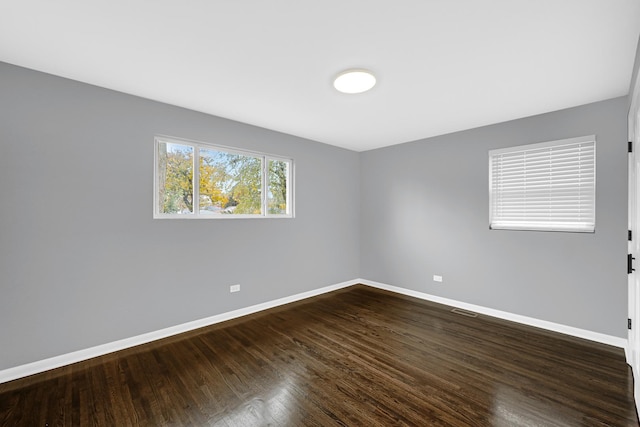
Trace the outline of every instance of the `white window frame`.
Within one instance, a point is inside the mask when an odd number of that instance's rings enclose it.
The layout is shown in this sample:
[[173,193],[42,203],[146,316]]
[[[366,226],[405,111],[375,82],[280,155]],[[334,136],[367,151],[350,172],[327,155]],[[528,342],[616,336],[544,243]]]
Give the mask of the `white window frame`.
[[[596,207],[596,135],[587,136],[518,146],[489,151],[489,229],[539,231],[574,232],[590,233],[595,231]],[[587,143],[593,143],[593,163],[585,161],[585,167],[592,167],[593,175],[592,179],[588,170],[584,177],[576,175],[579,180],[571,190],[575,190],[583,184],[593,187],[586,192],[582,189],[580,194],[586,193],[585,201],[592,214],[581,220],[579,214],[574,222],[554,221],[550,219],[538,220],[531,218],[525,218],[520,221],[499,216],[496,198],[499,191],[496,187],[497,177],[494,177],[494,158],[502,155],[524,153],[531,151],[549,148],[576,147]],[[537,202],[533,208],[547,209],[551,212],[557,213],[551,203],[542,206]],[[525,210],[529,206],[525,200],[518,208]],[[579,206],[583,202],[580,195]],[[554,165],[550,165],[548,170],[550,171]],[[523,161],[523,170],[526,168]],[[523,171],[523,177],[527,174]],[[537,173],[541,172],[538,168]],[[551,179],[547,182],[551,183]]]
[[[160,135],[154,138],[154,171],[153,219],[253,219],[276,218],[294,218],[294,160],[291,158],[254,151],[240,149],[227,146]],[[261,158],[261,214],[238,214],[206,215],[200,214],[200,205],[199,184],[199,152],[200,148],[211,149],[226,153]],[[192,147],[194,151],[192,184],[193,192],[193,212],[184,214],[174,214],[160,213],[159,208],[158,167],[160,143],[177,144]],[[287,214],[269,214],[268,209],[268,193],[267,189],[268,175],[269,160],[288,162],[287,191],[286,199]]]

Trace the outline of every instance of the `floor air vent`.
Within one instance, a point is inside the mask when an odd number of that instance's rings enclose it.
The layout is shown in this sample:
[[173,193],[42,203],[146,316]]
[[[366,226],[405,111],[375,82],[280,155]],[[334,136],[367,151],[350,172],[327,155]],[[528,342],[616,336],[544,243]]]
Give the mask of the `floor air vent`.
[[471,312],[456,308],[455,308],[450,311],[452,312],[461,315],[473,318],[477,317],[477,313]]

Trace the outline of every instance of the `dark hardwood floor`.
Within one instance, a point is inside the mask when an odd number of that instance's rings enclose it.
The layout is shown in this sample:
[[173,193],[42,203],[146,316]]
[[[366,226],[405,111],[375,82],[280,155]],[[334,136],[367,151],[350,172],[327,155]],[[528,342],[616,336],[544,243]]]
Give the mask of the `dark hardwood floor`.
[[13,426],[347,426],[639,426],[632,397],[632,378],[621,349],[602,345],[483,316],[471,318],[449,312],[451,308],[363,286],[353,287],[55,370],[0,385],[0,426]]

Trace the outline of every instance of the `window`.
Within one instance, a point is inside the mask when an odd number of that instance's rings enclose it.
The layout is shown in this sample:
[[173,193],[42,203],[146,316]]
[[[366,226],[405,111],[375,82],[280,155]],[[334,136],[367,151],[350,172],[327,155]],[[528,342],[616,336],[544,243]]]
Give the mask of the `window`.
[[157,137],[155,141],[155,171],[154,218],[230,218],[293,217],[292,194],[292,171],[293,163],[291,159],[200,143]]
[[490,229],[496,229],[590,232],[595,231],[595,135],[489,151]]

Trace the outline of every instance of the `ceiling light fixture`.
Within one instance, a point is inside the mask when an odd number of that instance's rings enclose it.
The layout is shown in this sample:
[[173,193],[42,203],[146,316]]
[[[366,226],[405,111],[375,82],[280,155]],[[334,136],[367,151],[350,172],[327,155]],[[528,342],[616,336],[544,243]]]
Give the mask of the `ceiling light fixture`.
[[376,78],[370,71],[359,69],[353,69],[351,70],[347,70],[339,74],[334,81],[334,85],[335,89],[343,93],[350,94],[355,94],[365,92],[373,88],[376,83]]

